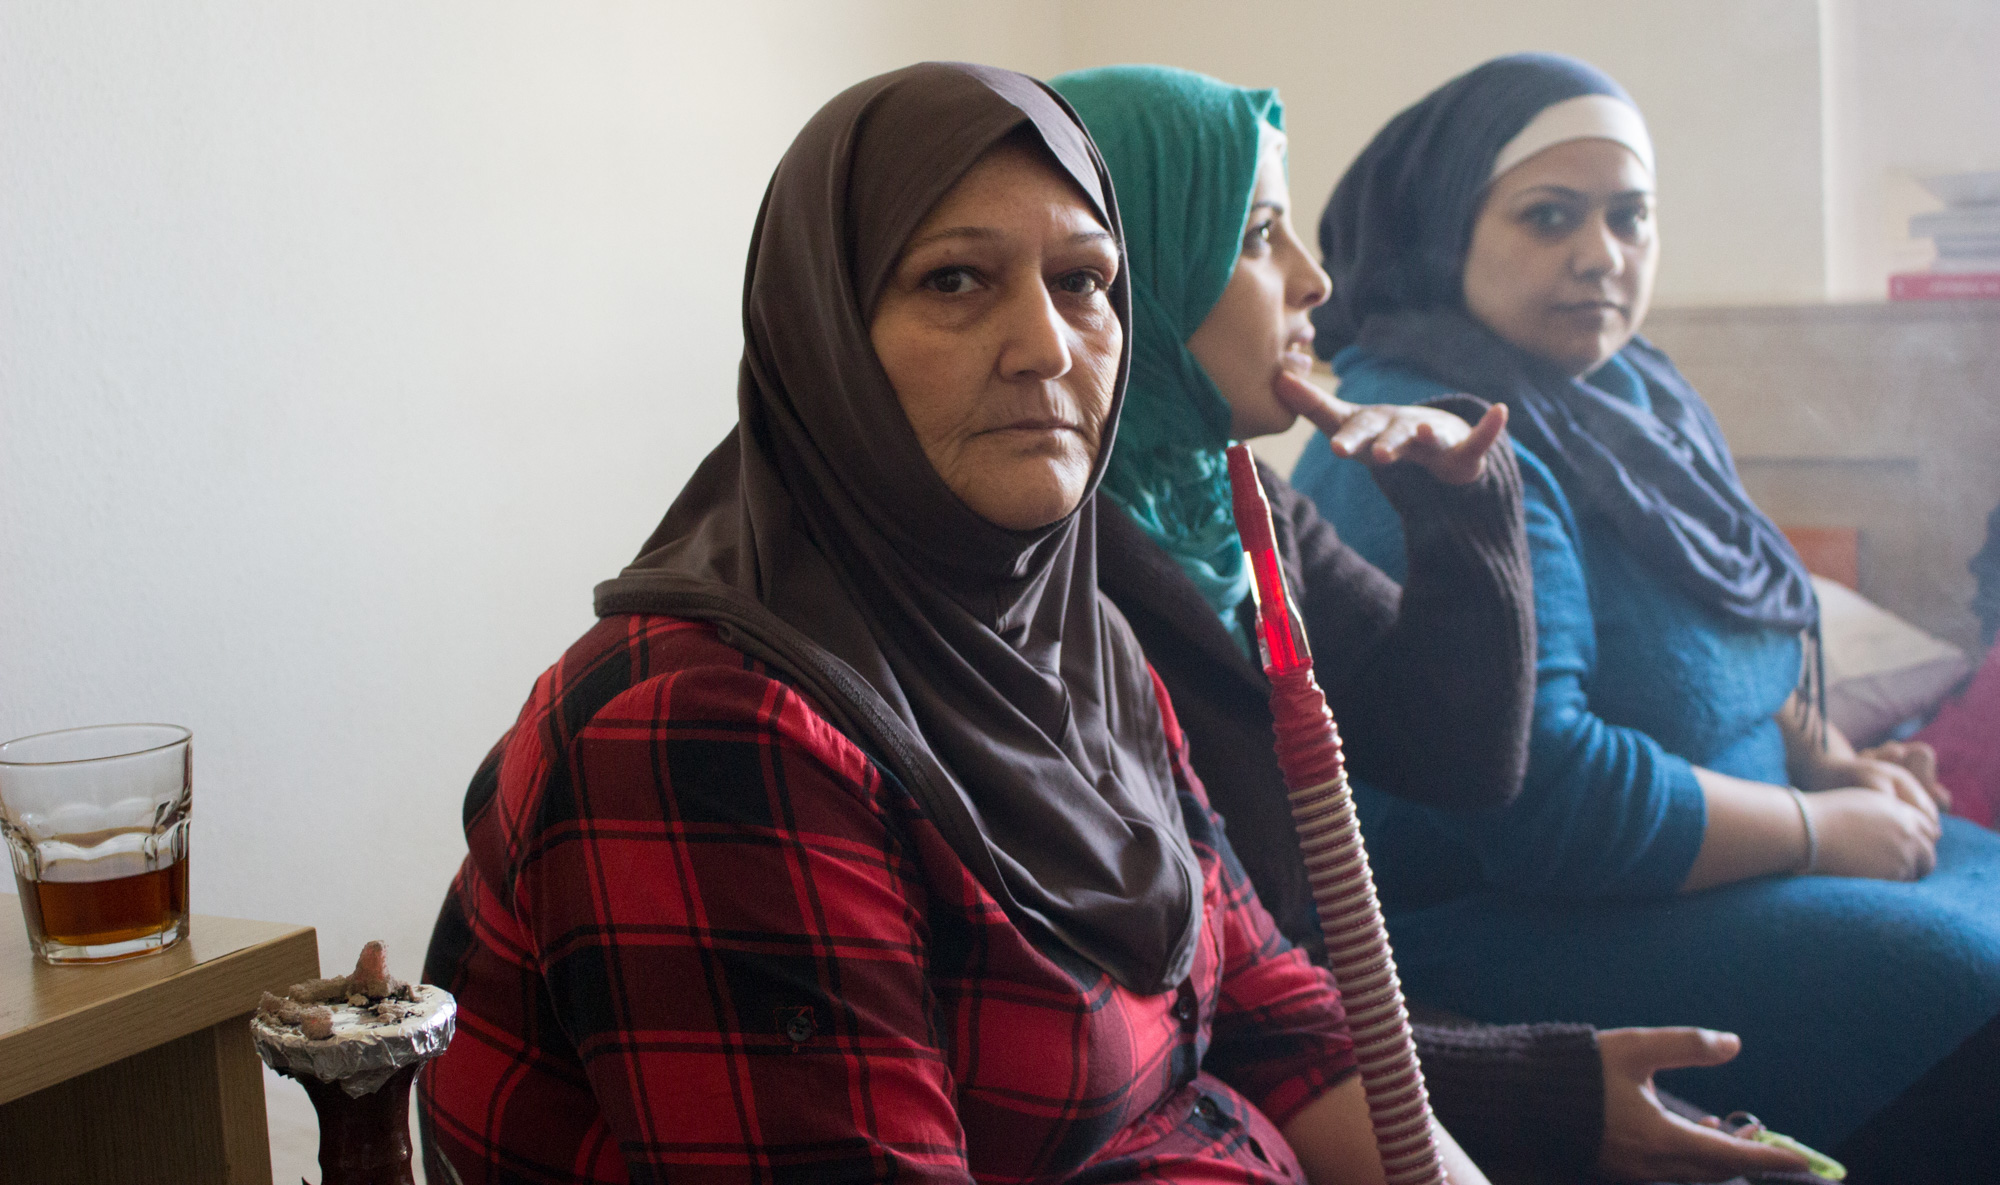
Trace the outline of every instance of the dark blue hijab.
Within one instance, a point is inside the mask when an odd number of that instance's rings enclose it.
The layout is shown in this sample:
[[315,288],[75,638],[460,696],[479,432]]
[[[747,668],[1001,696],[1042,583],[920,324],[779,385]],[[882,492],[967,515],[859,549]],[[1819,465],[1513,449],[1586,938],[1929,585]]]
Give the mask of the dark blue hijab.
[[1350,344],[1465,392],[1509,405],[1514,438],[1545,462],[1572,497],[1605,517],[1642,562],[1727,618],[1748,625],[1799,631],[1817,624],[1818,609],[1807,572],[1782,532],[1748,499],[1713,413],[1662,352],[1637,336],[1618,355],[1644,381],[1651,407],[1643,408],[1506,343],[1467,313],[1462,299],[1463,265],[1498,153],[1544,108],[1577,96],[1599,94],[1632,103],[1616,82],[1586,63],[1555,55],[1525,54],[1490,61],[1442,86],[1386,124],[1343,176],[1320,222],[1320,244],[1333,286],[1331,299],[1314,313],[1317,348],[1328,358]]

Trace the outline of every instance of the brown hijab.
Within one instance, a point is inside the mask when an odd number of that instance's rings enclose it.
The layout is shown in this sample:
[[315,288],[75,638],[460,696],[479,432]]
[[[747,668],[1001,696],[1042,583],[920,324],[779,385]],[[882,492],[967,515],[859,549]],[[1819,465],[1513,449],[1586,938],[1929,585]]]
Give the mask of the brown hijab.
[[727,642],[783,671],[841,728],[907,787],[982,884],[1022,923],[1044,931],[1137,992],[1164,992],[1187,975],[1201,924],[1200,875],[1178,807],[1152,680],[1130,627],[1096,589],[1094,499],[1122,401],[1130,354],[1129,283],[1121,272],[1111,294],[1128,339],[1101,451],[1079,510],[1037,531],[1007,530],[976,515],[949,490],[927,459],[869,342],[871,310],[911,232],[986,149],[1028,127],[1118,234],[1110,180],[1092,142],[1062,100],[1030,77],[978,65],[925,63],[864,81],[831,100],[803,129],[774,172],[753,237],[747,272],[738,426],[703,462],[631,567],[597,589],[597,613],[660,613],[717,621]]

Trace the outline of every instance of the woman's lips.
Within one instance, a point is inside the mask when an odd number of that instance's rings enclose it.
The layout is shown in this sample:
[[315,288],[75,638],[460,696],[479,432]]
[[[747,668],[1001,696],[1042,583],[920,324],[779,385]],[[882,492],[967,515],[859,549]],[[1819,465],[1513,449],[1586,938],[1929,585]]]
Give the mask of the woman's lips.
[[1622,319],[1625,315],[1625,307],[1621,304],[1611,301],[1583,301],[1561,304],[1553,307],[1558,315],[1580,319],[1602,320],[1615,317]]
[[989,430],[995,432],[1047,433],[1066,431],[1081,433],[1080,425],[1066,420],[1056,419],[1027,419],[1001,425]]
[[1314,335],[1309,330],[1289,340],[1280,356],[1280,365],[1272,380],[1272,393],[1281,408],[1299,415],[1300,405],[1311,405],[1311,393],[1317,392],[1307,379],[1317,361],[1309,348]]
[[1281,355],[1281,365],[1284,370],[1300,373],[1309,373],[1316,361],[1312,349],[1312,344],[1316,336],[1315,329],[1308,323],[1298,325],[1287,339]]

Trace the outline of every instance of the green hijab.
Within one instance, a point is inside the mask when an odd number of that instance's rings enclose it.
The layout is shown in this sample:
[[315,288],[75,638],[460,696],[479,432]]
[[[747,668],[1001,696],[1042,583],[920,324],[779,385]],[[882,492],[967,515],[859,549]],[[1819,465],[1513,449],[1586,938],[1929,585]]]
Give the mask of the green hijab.
[[1190,71],[1157,66],[1113,66],[1067,73],[1049,81],[1083,119],[1111,174],[1124,227],[1133,296],[1132,361],[1126,401],[1102,490],[1176,560],[1247,653],[1251,648],[1237,609],[1250,592],[1251,576],[1233,520],[1224,449],[1229,441],[1230,408],[1185,344],[1221,298],[1236,265],[1250,212],[1264,124],[1282,130],[1282,108],[1275,91],[1238,88]]

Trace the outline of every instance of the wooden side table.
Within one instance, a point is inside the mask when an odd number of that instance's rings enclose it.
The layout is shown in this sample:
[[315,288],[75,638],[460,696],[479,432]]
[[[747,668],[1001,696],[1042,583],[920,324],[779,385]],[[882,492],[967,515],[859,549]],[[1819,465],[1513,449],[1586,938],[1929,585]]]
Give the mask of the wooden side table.
[[0,916],[0,1185],[173,1181],[201,1185],[271,1185],[262,1070],[247,1024],[262,991],[278,991],[319,974],[316,937],[312,928],[207,916],[192,918],[189,937],[163,953],[109,965],[55,968],[33,959],[20,917]]

